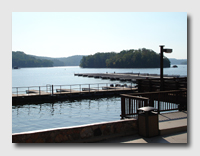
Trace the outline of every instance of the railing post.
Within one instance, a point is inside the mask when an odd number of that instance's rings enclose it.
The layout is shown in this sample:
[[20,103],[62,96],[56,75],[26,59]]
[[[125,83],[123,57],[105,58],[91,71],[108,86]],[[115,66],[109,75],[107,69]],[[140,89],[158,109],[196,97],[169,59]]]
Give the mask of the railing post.
[[90,83],[89,85],[89,93],[90,91]]
[[129,113],[130,115],[132,110],[131,109],[131,98],[129,98]]
[[121,114],[122,120],[125,116],[125,98],[123,97],[121,97]]
[[149,100],[149,106],[155,107],[154,106],[154,99],[151,97]]
[[152,86],[151,79],[149,79],[149,92],[153,91],[152,90]]
[[141,80],[137,80],[138,84],[138,92],[141,92]]
[[158,101],[158,114],[160,114],[160,101]]
[[16,88],[17,90],[17,97],[18,95],[18,87]]
[[52,87],[52,96],[54,94],[53,89],[53,84]]
[[40,85],[39,87],[39,96],[40,94]]
[[144,100],[144,106],[147,106],[148,101],[146,100]]

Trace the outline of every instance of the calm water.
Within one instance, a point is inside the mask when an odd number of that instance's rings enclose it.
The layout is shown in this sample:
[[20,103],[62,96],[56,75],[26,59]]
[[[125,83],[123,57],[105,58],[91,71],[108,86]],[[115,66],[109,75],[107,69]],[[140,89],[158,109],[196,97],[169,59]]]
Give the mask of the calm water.
[[[12,106],[12,133],[46,129],[53,128],[73,126],[109,121],[119,120],[121,112],[121,99],[118,97],[111,98],[106,98],[86,100],[79,100],[61,102],[53,103],[33,104],[25,105]],[[83,77],[74,76],[74,73],[110,73],[117,72],[115,73],[134,72],[158,74],[160,73],[159,68],[147,69],[84,69],[77,67],[64,67],[42,68],[24,68],[16,70],[12,70],[12,86],[15,87],[40,86],[46,86],[47,84],[58,85],[84,84],[101,83],[113,83],[113,81]],[[187,65],[179,65],[178,68],[168,68],[164,69],[164,74],[187,76]],[[120,83],[118,80],[114,82]]]

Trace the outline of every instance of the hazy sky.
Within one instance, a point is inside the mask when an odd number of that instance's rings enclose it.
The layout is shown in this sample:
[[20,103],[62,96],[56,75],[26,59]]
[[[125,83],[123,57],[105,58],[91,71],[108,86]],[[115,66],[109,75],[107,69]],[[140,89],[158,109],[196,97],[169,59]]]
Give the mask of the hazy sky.
[[97,52],[119,52],[123,50],[144,48],[151,49],[158,53],[161,51],[159,45],[165,45],[165,48],[173,48],[173,54],[163,54],[169,58],[186,59],[187,57],[187,12],[12,12],[12,51],[24,51],[25,53],[39,56],[58,57],[66,57],[74,55],[86,55],[93,54]]

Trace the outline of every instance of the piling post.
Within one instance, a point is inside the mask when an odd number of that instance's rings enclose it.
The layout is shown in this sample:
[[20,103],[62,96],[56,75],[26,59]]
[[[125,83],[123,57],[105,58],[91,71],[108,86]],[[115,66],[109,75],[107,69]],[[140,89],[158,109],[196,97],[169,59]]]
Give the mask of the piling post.
[[53,91],[53,84],[52,87],[52,96],[54,94]]
[[39,87],[39,96],[40,94],[40,85]]

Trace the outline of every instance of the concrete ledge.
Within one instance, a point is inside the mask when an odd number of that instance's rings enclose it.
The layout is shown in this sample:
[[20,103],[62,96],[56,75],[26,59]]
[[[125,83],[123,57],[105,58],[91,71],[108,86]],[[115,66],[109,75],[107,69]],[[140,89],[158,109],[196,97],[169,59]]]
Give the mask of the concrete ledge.
[[133,119],[125,119],[127,120],[122,120],[110,122],[99,123],[80,126],[68,127],[64,128],[50,129],[39,131],[12,134],[12,143],[76,143],[91,142],[95,142],[100,141],[106,139],[122,136],[137,134],[137,120]]
[[172,134],[173,133],[182,132],[187,131],[187,126],[183,126],[179,127],[176,127],[165,129],[160,130],[160,135]]

